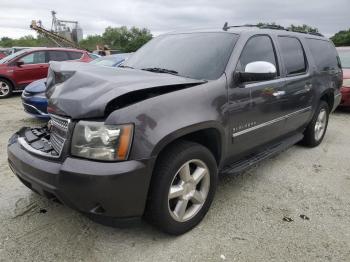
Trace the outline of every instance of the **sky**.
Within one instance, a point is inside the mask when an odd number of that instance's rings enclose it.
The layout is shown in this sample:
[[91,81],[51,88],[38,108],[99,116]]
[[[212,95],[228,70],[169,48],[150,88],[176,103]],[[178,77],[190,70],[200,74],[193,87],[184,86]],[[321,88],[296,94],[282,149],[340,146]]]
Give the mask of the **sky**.
[[175,30],[181,30],[191,28],[221,28],[226,21],[231,25],[252,24],[260,22],[275,22],[284,26],[292,24],[307,24],[318,28],[320,32],[329,37],[338,31],[350,28],[350,0],[225,0],[133,0],[106,0],[102,1],[80,0],[44,0],[0,0],[0,38],[5,36],[15,38],[30,34],[37,35],[29,27],[32,20],[41,20],[45,28],[51,29],[51,10],[56,10],[58,19],[77,20],[84,31],[84,38],[88,35],[101,34],[107,26],[117,27],[124,25],[129,26],[146,27],[155,35]]

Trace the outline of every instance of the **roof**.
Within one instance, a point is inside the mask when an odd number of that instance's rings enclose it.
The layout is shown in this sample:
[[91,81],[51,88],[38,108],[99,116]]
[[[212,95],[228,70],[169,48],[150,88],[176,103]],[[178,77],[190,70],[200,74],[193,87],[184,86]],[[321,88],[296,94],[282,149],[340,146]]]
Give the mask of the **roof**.
[[320,39],[327,40],[329,40],[320,34],[316,33],[298,32],[290,31],[286,29],[278,28],[263,28],[256,26],[252,25],[248,25],[244,26],[245,25],[242,26],[236,26],[224,28],[202,28],[192,29],[181,31],[175,31],[167,33],[165,34],[168,35],[172,34],[191,33],[208,33],[213,32],[220,33],[228,33],[239,34],[239,35],[247,33],[248,34],[263,34],[263,33],[279,35],[287,35],[303,37]]
[[85,50],[70,48],[54,47],[31,47],[27,49],[24,50],[28,51],[33,50],[37,50],[54,51],[58,51],[56,50],[65,51],[73,51],[86,52]]

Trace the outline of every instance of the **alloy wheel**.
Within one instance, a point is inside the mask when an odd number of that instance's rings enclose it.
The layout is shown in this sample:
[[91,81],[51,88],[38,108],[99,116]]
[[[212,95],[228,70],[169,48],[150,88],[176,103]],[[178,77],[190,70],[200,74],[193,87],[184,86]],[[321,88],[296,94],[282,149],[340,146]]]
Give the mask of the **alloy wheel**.
[[0,97],[3,97],[9,94],[10,90],[10,88],[9,86],[6,82],[0,81]]
[[171,183],[168,195],[168,208],[171,215],[177,222],[184,222],[189,220],[195,216],[202,208],[207,198],[210,186],[210,174],[208,168],[203,161],[196,159],[187,162],[177,171]]
[[318,141],[322,138],[325,132],[327,123],[327,113],[325,109],[321,109],[318,115],[315,125],[315,140]]

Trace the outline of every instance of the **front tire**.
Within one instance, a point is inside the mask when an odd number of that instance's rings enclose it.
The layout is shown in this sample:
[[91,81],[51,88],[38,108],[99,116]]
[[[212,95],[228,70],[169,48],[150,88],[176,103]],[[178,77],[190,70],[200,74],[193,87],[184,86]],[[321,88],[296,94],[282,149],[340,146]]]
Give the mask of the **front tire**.
[[155,167],[155,171],[153,175],[149,198],[146,210],[146,217],[148,221],[163,231],[170,234],[179,235],[184,233],[190,230],[200,222],[206,214],[212,202],[215,193],[217,182],[217,164],[215,159],[211,152],[205,147],[196,143],[185,141],[181,141],[174,144],[164,152],[163,151]]
[[305,145],[309,147],[315,147],[319,145],[322,141],[326,133],[326,132],[328,125],[329,116],[330,110],[328,104],[324,101],[320,101],[320,103],[311,121],[307,127],[304,133],[304,138],[302,142]]
[[0,99],[5,98],[7,98],[11,96],[13,91],[13,86],[11,82],[5,79],[0,78]]

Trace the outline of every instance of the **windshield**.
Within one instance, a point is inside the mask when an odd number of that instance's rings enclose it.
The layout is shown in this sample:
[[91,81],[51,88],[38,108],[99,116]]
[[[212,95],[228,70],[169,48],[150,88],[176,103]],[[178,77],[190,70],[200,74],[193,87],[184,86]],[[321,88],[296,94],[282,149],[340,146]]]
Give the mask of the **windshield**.
[[223,73],[227,64],[235,43],[238,39],[238,35],[227,33],[192,33],[190,34],[181,34],[165,35],[157,37],[152,40],[136,52],[130,59],[125,62],[123,66],[139,69],[145,69],[153,71],[149,69],[157,69],[153,72],[160,72],[160,69],[165,69],[176,73],[181,76],[197,79],[215,80],[219,78]]
[[344,50],[340,49],[340,51],[338,48],[338,52],[342,65],[343,68],[350,68],[350,48],[348,49],[342,49]]
[[27,50],[23,50],[18,52],[17,52],[5,57],[4,58],[0,60],[0,64],[2,64],[6,63],[19,56],[27,52]]

